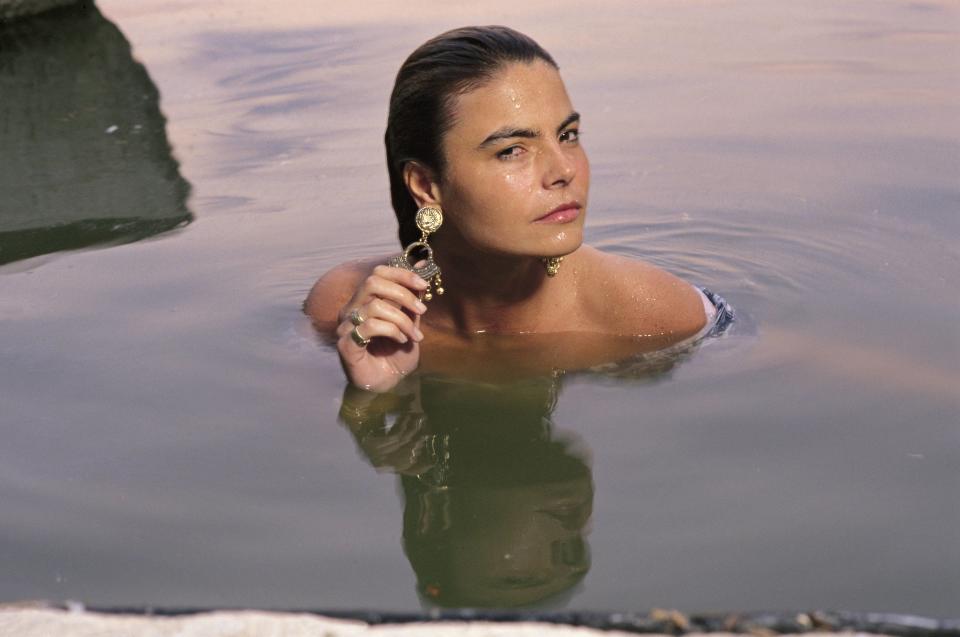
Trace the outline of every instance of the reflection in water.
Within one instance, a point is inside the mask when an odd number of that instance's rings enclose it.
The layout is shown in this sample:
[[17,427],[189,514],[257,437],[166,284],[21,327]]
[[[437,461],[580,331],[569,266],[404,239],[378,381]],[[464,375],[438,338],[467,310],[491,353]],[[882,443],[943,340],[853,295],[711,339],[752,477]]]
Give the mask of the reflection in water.
[[188,223],[192,218],[185,204],[190,188],[179,172],[165,133],[165,121],[158,107],[159,94],[142,65],[133,60],[127,39],[89,2],[0,26],[0,159],[0,264],[44,254],[98,244],[136,241]]
[[550,421],[561,382],[550,377],[502,386],[425,378],[411,381],[406,391],[378,396],[347,386],[339,416],[348,425],[365,456],[375,468],[400,474],[405,503],[403,528],[404,550],[417,576],[419,594],[432,605],[467,607],[505,607],[528,606],[548,599],[554,601],[581,581],[591,564],[585,536],[592,509],[593,485],[589,459],[574,435],[558,435]]

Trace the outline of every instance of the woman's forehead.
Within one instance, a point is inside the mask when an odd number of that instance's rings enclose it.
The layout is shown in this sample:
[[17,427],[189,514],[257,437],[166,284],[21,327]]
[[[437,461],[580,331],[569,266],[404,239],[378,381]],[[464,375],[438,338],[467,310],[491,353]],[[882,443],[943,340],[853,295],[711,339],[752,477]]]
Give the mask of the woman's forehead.
[[458,134],[471,137],[479,136],[476,142],[482,141],[490,132],[505,125],[534,128],[544,126],[550,131],[573,110],[559,72],[553,67],[540,59],[529,63],[519,62],[510,63],[499,70],[485,83],[456,97],[453,103],[453,129],[458,129]]

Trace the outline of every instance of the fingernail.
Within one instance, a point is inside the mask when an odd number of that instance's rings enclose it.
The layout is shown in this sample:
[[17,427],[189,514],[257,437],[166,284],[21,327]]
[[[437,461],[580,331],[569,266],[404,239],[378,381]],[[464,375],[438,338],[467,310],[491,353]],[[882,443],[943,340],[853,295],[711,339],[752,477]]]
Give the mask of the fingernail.
[[422,288],[420,289],[425,289],[430,285],[427,281],[422,278],[416,275],[415,280],[417,287]]
[[416,329],[415,330],[415,334],[417,338],[418,341],[423,340],[424,336],[423,332],[418,328]]
[[427,306],[422,302],[418,300],[418,301],[415,302],[415,306],[417,310],[421,313],[422,313],[426,312],[427,308]]

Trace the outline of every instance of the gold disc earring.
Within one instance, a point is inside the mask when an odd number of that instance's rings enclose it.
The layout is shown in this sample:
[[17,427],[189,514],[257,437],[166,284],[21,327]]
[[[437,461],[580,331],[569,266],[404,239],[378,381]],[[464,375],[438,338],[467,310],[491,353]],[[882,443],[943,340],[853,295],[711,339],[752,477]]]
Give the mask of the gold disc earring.
[[550,277],[554,277],[558,273],[560,265],[564,258],[563,255],[559,257],[552,257],[542,258],[541,260],[544,264],[546,268],[547,274]]
[[[421,295],[422,300],[429,301],[434,297],[430,286],[435,288],[437,295],[444,294],[440,269],[433,258],[433,251],[428,242],[428,236],[439,229],[443,221],[442,209],[437,206],[423,206],[417,212],[415,218],[416,225],[421,232],[421,238],[405,247],[403,252],[393,257],[388,261],[388,265],[412,271],[428,282],[428,287]],[[425,254],[421,259],[411,262],[411,255],[417,250],[422,250]],[[420,261],[425,261],[423,265],[413,266]]]

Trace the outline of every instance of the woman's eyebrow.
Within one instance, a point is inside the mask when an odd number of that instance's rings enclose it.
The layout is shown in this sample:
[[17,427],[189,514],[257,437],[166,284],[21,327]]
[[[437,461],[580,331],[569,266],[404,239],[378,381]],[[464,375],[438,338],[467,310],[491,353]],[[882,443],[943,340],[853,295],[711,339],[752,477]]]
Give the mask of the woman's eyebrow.
[[574,111],[564,119],[562,123],[557,127],[557,132],[558,134],[563,131],[566,127],[575,122],[579,122],[580,118],[580,114],[578,112]]
[[502,139],[519,137],[524,138],[536,138],[541,136],[540,130],[519,128],[503,127],[490,134],[477,148],[479,151]]
[[[511,138],[537,138],[541,136],[540,130],[535,129],[504,127],[495,131],[485,138],[476,149],[481,150],[500,140]],[[581,115],[577,112],[571,112],[556,129],[558,134],[564,129],[571,124],[579,121]]]

